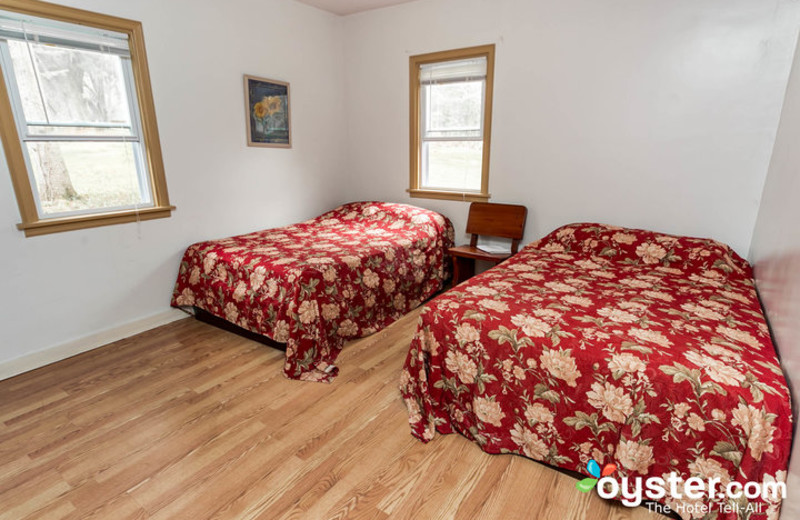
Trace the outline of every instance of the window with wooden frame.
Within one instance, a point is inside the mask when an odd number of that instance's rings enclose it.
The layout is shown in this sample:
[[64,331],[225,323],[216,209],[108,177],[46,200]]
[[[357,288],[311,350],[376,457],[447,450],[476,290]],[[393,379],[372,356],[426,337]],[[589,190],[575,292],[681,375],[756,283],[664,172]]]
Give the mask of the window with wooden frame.
[[485,201],[489,199],[489,168],[495,45],[482,46],[432,53],[410,57],[410,195],[414,197],[471,201]]
[[0,131],[22,221],[18,226],[28,236],[128,222],[168,217],[173,209],[169,202],[146,58],[142,27],[139,22],[32,0],[4,0],[0,6]]

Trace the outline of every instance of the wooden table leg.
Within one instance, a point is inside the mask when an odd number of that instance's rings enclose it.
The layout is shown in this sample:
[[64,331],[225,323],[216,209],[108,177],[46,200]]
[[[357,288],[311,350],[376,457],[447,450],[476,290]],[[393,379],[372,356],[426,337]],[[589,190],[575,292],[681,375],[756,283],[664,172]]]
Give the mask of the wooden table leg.
[[475,260],[470,258],[466,258],[454,256],[453,258],[454,264],[454,269],[453,286],[457,285],[475,275]]

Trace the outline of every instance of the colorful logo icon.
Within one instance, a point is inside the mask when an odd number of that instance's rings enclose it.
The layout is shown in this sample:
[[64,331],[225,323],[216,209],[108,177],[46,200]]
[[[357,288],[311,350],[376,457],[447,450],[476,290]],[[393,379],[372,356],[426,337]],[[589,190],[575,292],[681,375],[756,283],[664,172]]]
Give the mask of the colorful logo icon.
[[587,471],[592,477],[583,479],[576,484],[576,488],[580,491],[585,493],[591,491],[596,486],[599,479],[611,475],[618,467],[614,464],[606,464],[603,468],[601,473],[599,464],[594,459],[590,459],[587,465]]

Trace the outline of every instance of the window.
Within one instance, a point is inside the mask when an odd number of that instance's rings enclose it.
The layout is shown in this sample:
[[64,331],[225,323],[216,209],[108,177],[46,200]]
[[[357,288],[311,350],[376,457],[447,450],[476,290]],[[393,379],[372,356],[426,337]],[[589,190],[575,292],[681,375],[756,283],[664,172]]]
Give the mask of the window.
[[140,220],[168,217],[173,207],[169,205],[145,53],[141,23],[40,2],[18,0],[0,10],[0,131],[22,219],[18,226],[28,236]]
[[489,199],[488,184],[494,61],[494,45],[483,46],[415,56],[410,57],[411,100],[410,105],[411,149],[410,196],[416,197],[473,201],[485,201]]

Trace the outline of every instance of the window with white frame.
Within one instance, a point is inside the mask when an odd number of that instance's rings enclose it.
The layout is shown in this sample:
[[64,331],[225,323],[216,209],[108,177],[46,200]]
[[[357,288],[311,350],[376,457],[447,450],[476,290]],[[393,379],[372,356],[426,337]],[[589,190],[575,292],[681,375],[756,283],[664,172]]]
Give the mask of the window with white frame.
[[491,114],[494,46],[479,47],[411,57],[412,91],[411,185],[409,190],[412,196],[466,200],[488,200],[488,172]]
[[[12,113],[18,149],[11,143],[15,138],[7,126],[3,128],[3,138],[23,218],[22,228],[35,234],[132,220],[130,216],[152,218],[169,215],[170,208],[167,198],[149,85],[140,81],[137,91],[137,74],[147,76],[146,63],[134,63],[132,37],[141,38],[141,24],[90,13],[89,26],[25,13],[0,10],[0,60],[7,100],[0,99],[0,111]],[[121,33],[104,27],[104,20],[120,26]],[[147,104],[149,118],[143,118],[140,100]],[[144,60],[143,43],[138,41],[138,60]]]

